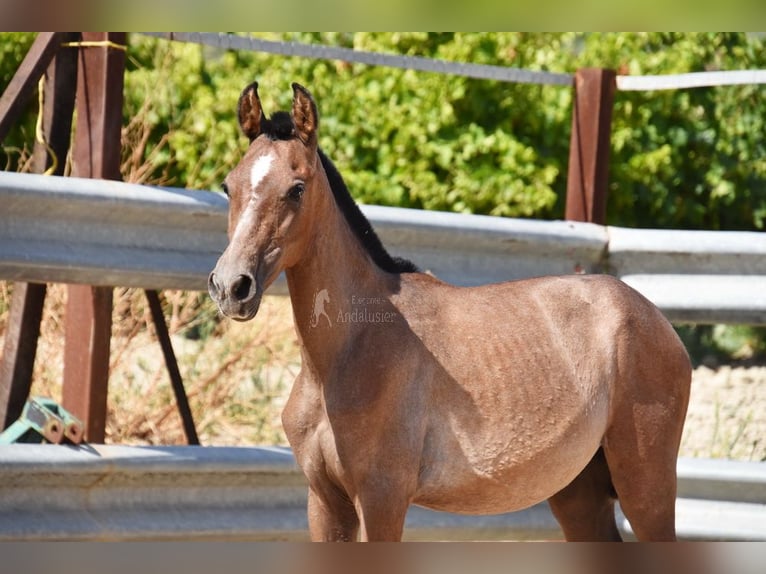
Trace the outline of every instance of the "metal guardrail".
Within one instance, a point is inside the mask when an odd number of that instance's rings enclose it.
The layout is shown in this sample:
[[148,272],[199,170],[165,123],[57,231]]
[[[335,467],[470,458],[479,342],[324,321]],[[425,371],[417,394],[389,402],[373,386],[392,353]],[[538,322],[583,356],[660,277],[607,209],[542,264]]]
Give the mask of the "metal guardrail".
[[766,324],[766,234],[750,232],[657,230],[609,227],[608,270],[652,300],[670,319],[678,322]]
[[[307,540],[306,483],[288,448],[274,447],[137,447],[110,445],[82,445],[74,448],[55,445],[4,445],[0,447],[0,541],[19,540],[298,540]],[[683,539],[729,540],[766,540],[766,464],[682,458],[678,463],[679,495],[677,506],[678,534]],[[561,533],[546,503],[519,512],[490,516],[456,515],[412,507],[406,520],[405,539],[418,540],[562,539]],[[624,536],[631,538],[629,527],[618,511]]]
[[207,274],[226,245],[227,203],[222,195],[201,191],[157,188],[111,181],[0,172],[0,278],[29,281],[79,283],[106,286],[113,285],[159,289],[205,289]]
[[574,79],[572,74],[561,73],[515,68],[507,66],[478,64],[406,55],[367,51],[324,44],[311,44],[268,40],[225,33],[173,32],[142,32],[143,35],[162,38],[173,41],[193,43],[226,50],[250,51],[327,60],[336,60],[373,66],[379,66],[499,81],[571,87]]
[[[440,278],[458,285],[474,285],[527,277],[578,272],[610,272],[622,278],[656,303],[671,320],[707,323],[720,322],[766,324],[766,234],[751,232],[722,232],[630,229],[567,221],[538,221],[372,206],[362,206],[386,246],[394,253],[410,258]],[[105,181],[0,172],[0,279],[128,286],[155,289],[205,290],[207,276],[226,244],[227,202],[221,194]],[[284,280],[273,286],[271,293],[286,293]]]

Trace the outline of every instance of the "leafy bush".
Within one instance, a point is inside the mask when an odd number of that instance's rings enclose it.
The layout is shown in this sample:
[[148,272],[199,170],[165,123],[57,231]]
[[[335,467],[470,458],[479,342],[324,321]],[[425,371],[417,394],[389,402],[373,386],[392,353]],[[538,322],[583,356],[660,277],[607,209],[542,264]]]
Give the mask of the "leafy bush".
[[766,360],[766,327],[743,325],[679,325],[675,327],[687,350],[695,367],[701,364],[709,366],[715,366],[722,363],[737,362],[763,364]]
[[[23,117],[14,127],[5,139],[1,142],[2,146],[0,150],[0,169],[12,171],[16,171],[31,155],[31,147],[34,140],[34,120],[31,104]],[[18,33],[0,32],[0,93],[4,92],[5,88],[10,82],[32,43],[35,37],[35,33]]]
[[[710,229],[763,229],[766,222],[766,143],[760,135],[764,130],[764,87],[743,85],[656,92],[622,92],[617,95],[614,114],[610,182],[609,221],[614,224],[641,227],[664,227]],[[763,41],[734,33],[678,34],[648,34],[588,35],[584,65],[614,67],[624,73],[640,75],[765,68],[766,62]]]

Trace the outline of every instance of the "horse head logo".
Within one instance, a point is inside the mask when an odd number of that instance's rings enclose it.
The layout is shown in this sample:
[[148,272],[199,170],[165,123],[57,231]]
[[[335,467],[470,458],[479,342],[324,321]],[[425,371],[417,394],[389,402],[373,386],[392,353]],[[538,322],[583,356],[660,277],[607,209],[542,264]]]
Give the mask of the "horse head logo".
[[332,323],[324,307],[326,303],[330,303],[330,298],[327,289],[322,289],[315,294],[314,299],[314,303],[311,324],[311,328],[317,327],[321,316],[324,316],[328,323],[328,326],[332,327]]

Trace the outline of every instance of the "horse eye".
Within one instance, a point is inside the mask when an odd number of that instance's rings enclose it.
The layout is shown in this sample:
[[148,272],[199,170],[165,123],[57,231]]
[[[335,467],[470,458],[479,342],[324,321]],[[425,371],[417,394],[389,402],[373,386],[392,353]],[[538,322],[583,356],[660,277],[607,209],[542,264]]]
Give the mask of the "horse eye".
[[288,199],[292,201],[296,202],[300,201],[305,190],[305,186],[303,183],[299,183],[291,187],[287,194]]
[[228,186],[224,181],[221,185],[221,188],[223,192],[228,198],[229,195],[229,191]]

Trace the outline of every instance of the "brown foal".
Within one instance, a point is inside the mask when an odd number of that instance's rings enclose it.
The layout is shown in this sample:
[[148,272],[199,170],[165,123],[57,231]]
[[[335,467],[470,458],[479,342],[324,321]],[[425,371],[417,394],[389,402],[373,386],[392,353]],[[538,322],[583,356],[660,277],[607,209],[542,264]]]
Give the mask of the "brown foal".
[[209,278],[209,292],[225,316],[244,322],[256,316],[263,292],[283,270],[286,274],[302,356],[302,366],[282,415],[285,432],[309,483],[308,517],[312,540],[400,540],[409,504],[459,513],[499,513],[521,509],[547,499],[568,540],[620,540],[613,508],[616,498],[639,540],[675,540],[676,460],[689,396],[691,369],[688,354],[671,326],[652,302],[618,280],[606,275],[547,277],[468,288],[452,286],[387,253],[349,193],[334,166],[317,147],[318,112],[308,90],[293,83],[293,110],[264,117],[255,83],[244,90],[237,108],[241,127],[250,140],[249,150],[224,183],[230,200],[229,243]]

